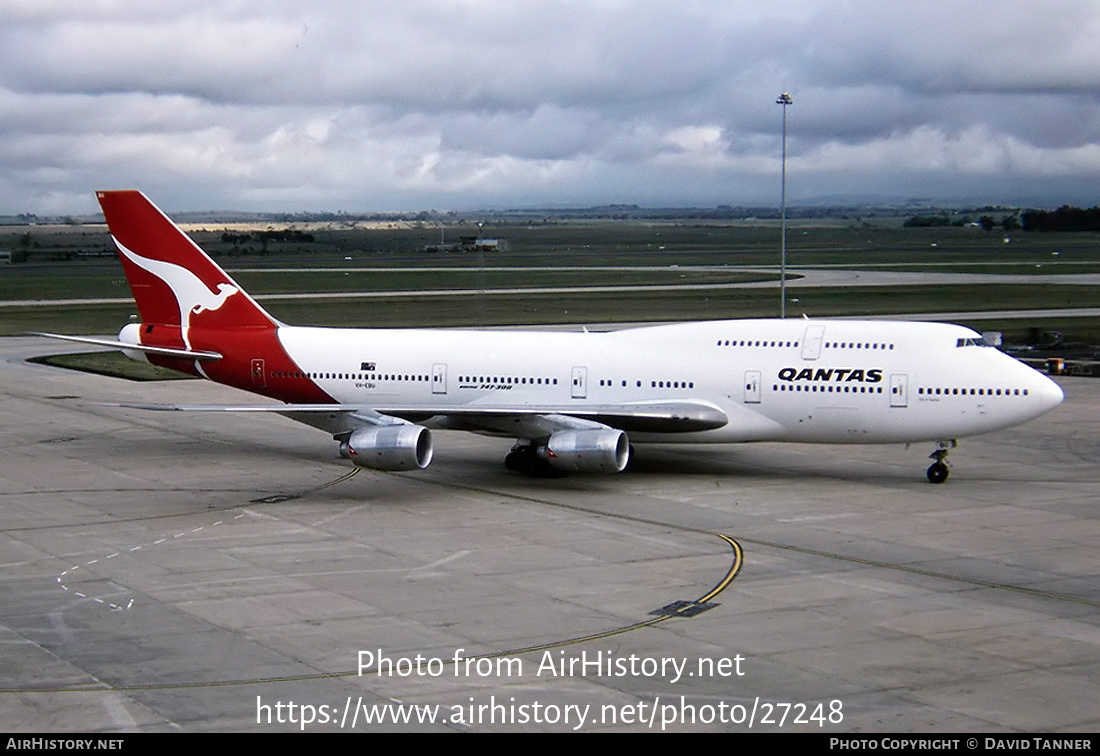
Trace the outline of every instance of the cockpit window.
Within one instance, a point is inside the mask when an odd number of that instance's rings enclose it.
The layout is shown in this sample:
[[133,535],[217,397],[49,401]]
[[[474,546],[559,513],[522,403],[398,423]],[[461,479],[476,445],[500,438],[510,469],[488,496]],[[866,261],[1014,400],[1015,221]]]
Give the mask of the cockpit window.
[[973,337],[971,338],[958,338],[956,346],[961,347],[973,346],[986,347],[993,346],[988,343],[981,337]]

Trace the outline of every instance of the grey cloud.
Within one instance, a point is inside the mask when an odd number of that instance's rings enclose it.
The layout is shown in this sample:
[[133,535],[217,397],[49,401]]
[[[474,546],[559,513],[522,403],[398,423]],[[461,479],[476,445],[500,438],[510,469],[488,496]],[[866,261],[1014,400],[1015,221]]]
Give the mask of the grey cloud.
[[398,3],[341,0],[308,6],[288,0],[133,4],[110,0],[9,0],[0,11],[0,211],[45,210],[89,193],[73,210],[89,207],[96,186],[135,186],[168,194],[165,207],[392,208],[619,201],[660,203],[773,202],[778,178],[779,91],[791,90],[790,135],[792,198],[879,192],[949,196],[1000,190],[1003,200],[1052,192],[1051,201],[1090,201],[1084,175],[1099,168],[1100,81],[1100,9],[1090,2],[894,2],[806,0],[769,6],[745,2],[448,2],[429,0]]

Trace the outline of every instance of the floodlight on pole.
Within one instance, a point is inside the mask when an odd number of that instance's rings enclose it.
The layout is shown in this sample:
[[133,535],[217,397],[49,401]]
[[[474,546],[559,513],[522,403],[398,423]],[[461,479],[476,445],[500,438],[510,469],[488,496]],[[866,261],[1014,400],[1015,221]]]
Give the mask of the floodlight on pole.
[[777,98],[776,103],[782,105],[782,148],[781,171],[781,276],[780,280],[781,296],[781,303],[780,314],[781,318],[785,318],[786,312],[786,298],[785,294],[786,284],[785,274],[786,262],[786,136],[787,132],[786,119],[786,108],[794,102],[789,94],[784,92]]

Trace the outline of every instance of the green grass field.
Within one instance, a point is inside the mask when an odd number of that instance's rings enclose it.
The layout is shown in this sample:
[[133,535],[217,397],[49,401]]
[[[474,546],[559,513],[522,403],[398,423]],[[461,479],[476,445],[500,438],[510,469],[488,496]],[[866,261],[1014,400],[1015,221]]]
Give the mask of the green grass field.
[[[484,234],[508,239],[508,251],[462,254],[417,252],[423,245],[438,242],[439,228],[314,231],[314,243],[271,244],[263,257],[254,244],[248,255],[222,240],[220,228],[192,235],[278,318],[294,324],[346,326],[459,326],[656,321],[776,316],[779,296],[773,288],[502,295],[495,289],[595,285],[712,284],[767,279],[769,274],[690,269],[699,265],[777,265],[778,232],[773,223],[752,227],[715,223],[660,223],[596,221],[485,227]],[[1100,238],[1095,234],[1015,234],[1007,245],[1002,234],[962,228],[904,229],[887,221],[869,228],[853,223],[823,227],[794,223],[789,234],[789,265],[807,267],[824,265],[918,271],[1035,274],[1100,272]],[[822,316],[1100,306],[1100,286],[1011,284],[789,289],[788,314]],[[102,227],[0,227],[0,249],[24,249],[29,260],[0,267],[0,300],[130,297],[119,262],[111,257],[76,257],[76,253],[108,250],[109,239]],[[29,307],[0,306],[0,336],[38,330],[71,333],[115,333],[135,310],[133,304],[57,304]],[[1057,321],[1065,337],[1100,344],[1100,322],[1092,317]],[[364,296],[341,299],[263,300],[266,293],[362,292]],[[269,272],[273,268],[327,268],[332,267],[422,268],[379,273],[336,270],[329,272]],[[593,266],[681,266],[628,271],[584,270]],[[399,290],[425,292],[415,297],[377,298],[370,293]],[[458,297],[432,296],[438,289],[472,289],[479,293]],[[1044,326],[1044,318],[1016,324],[1018,330]],[[445,231],[452,238],[469,230],[455,227]],[[533,266],[583,269],[529,270]]]
[[120,351],[109,351],[105,352],[85,352],[60,354],[39,358],[32,358],[33,362],[74,370],[124,378],[136,381],[182,380],[193,379],[192,376],[129,359]]

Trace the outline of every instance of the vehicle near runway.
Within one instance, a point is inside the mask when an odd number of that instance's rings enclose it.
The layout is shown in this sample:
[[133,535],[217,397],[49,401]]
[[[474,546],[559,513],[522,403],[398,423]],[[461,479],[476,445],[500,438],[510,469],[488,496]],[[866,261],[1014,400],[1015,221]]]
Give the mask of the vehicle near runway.
[[505,461],[509,469],[536,474],[622,471],[628,464],[633,443],[716,443],[770,441],[829,443],[936,443],[927,479],[939,484],[948,478],[947,455],[958,439],[1022,423],[1057,407],[1064,395],[1055,382],[987,344],[971,328],[939,323],[842,320],[755,319],[682,323],[603,332],[566,332],[296,327],[275,320],[143,194],[134,190],[97,193],[142,320],[122,327],[117,341],[61,336],[79,342],[120,347],[128,356],[277,399],[283,404],[218,406],[126,405],[146,409],[188,411],[273,412],[330,432],[353,464],[382,471],[426,468],[433,458],[432,429],[460,430],[518,439]]

